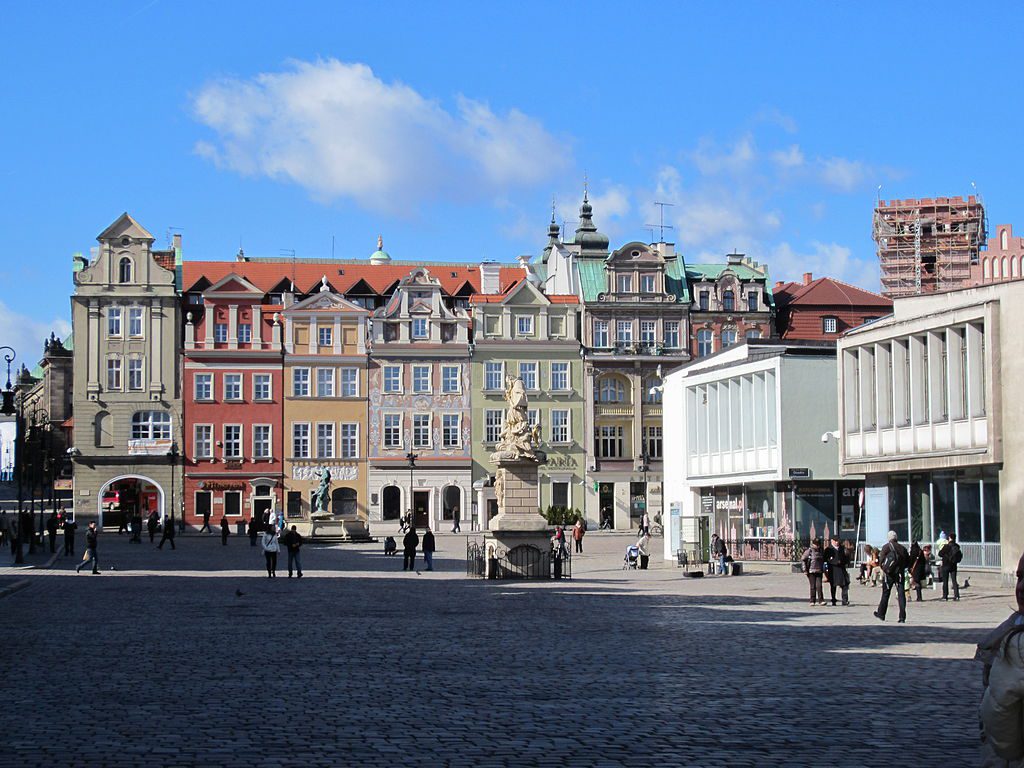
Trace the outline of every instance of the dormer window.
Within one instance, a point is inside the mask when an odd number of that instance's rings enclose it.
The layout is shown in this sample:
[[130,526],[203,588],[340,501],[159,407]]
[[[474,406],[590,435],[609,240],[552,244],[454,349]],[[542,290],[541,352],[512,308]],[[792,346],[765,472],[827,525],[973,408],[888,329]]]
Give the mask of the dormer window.
[[646,294],[653,294],[656,290],[656,276],[653,274],[643,274],[640,278],[640,292]]
[[699,307],[700,311],[707,312],[709,309],[709,291],[705,290],[701,290],[699,294]]
[[128,257],[122,257],[119,262],[118,277],[118,281],[123,284],[132,282],[132,260]]
[[417,339],[427,339],[429,334],[427,319],[422,317],[417,317],[412,319],[412,338]]
[[516,319],[517,323],[517,336],[532,336],[534,333],[534,319],[533,315],[518,315]]
[[730,312],[735,310],[735,293],[731,290],[725,290],[722,295],[722,305],[724,311]]
[[617,293],[632,293],[632,274],[619,274],[617,277]]
[[121,244],[122,246],[126,246],[130,245],[130,238],[126,236],[123,236],[121,240]]
[[329,327],[318,327],[318,346],[323,347],[327,347],[332,346],[333,340],[333,328]]
[[822,329],[824,334],[835,334],[838,330],[838,318],[830,316],[822,317]]

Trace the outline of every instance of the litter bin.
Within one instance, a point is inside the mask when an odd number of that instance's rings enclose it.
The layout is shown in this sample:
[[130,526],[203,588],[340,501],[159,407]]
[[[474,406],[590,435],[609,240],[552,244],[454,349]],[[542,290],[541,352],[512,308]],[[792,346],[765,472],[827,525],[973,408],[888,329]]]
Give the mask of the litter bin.
[[743,563],[738,561],[733,561],[731,564],[731,575],[734,576],[742,575],[743,571]]
[[246,534],[246,523],[243,521],[238,521],[236,524],[236,535],[243,536]]

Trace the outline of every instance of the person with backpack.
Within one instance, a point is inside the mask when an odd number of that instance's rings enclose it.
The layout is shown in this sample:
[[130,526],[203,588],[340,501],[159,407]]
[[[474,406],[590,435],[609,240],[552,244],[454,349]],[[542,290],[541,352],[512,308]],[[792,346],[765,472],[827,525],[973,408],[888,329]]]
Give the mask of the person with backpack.
[[880,568],[883,574],[881,598],[877,609],[873,615],[880,620],[884,622],[891,593],[895,586],[897,593],[899,609],[899,616],[898,623],[906,623],[906,592],[904,582],[904,573],[909,563],[909,554],[906,548],[898,542],[898,534],[894,531],[888,531],[888,542],[880,549],[879,558]]
[[823,582],[824,560],[819,539],[815,538],[804,552],[802,558],[804,572],[807,576],[810,589],[810,605],[825,604],[823,593]]
[[959,601],[959,586],[957,580],[957,567],[963,556],[962,551],[956,540],[955,534],[949,533],[948,542],[939,550],[938,555],[942,563],[940,570],[940,576],[942,583],[942,600],[948,601],[948,590],[950,578],[952,579],[953,589],[953,601]]

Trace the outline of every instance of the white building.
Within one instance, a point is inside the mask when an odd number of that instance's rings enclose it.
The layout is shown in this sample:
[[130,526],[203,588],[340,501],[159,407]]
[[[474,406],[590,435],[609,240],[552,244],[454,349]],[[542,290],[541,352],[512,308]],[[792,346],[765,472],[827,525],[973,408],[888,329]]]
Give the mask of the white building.
[[1002,384],[1024,381],[1024,341],[1018,329],[1024,320],[1024,284],[1018,281],[943,293],[896,299],[893,315],[848,333],[839,343],[841,374],[839,383],[842,472],[866,475],[866,540],[880,544],[888,530],[895,530],[903,541],[933,542],[941,531],[956,532],[965,555],[960,568],[999,569],[1009,579],[1024,548],[1024,519],[1019,508],[1024,476],[1020,461],[1024,444],[1024,413],[1011,404],[1004,409]]
[[674,558],[678,549],[706,556],[711,533],[725,537],[736,559],[789,559],[791,549],[815,537],[838,531],[843,539],[856,540],[862,484],[851,479],[840,483],[836,442],[823,443],[823,435],[836,431],[837,398],[833,390],[837,372],[835,348],[828,344],[750,340],[669,373],[664,384],[666,534],[664,540],[665,558]]

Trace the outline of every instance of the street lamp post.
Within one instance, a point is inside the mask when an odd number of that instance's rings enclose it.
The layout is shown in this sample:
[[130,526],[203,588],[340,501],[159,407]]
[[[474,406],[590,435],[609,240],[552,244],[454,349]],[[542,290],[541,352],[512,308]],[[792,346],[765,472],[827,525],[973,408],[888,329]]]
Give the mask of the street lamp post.
[[16,430],[14,452],[13,472],[17,479],[18,487],[18,517],[17,534],[14,545],[15,564],[23,564],[22,540],[24,535],[21,516],[23,503],[21,470],[24,459],[21,443],[22,437],[22,415],[15,402],[15,391],[12,386],[11,377],[11,365],[16,357],[16,352],[11,346],[0,346],[0,351],[4,351],[3,358],[6,363],[7,375],[6,385],[2,393],[2,403],[0,403],[0,413],[6,416],[16,416]]
[[410,528],[415,528],[415,508],[413,500],[414,496],[414,492],[413,488],[415,463],[419,456],[411,451],[405,457],[408,462],[410,475],[409,482],[409,522]]
[[[178,450],[176,444],[172,443],[167,455],[171,465],[171,472],[170,485],[171,489],[170,498],[170,517],[169,524],[173,527],[175,524],[175,488],[174,481],[176,469],[176,463],[178,455]],[[166,515],[164,524],[167,525]]]
[[642,450],[640,456],[641,463],[640,468],[643,474],[644,492],[644,514],[649,514],[648,474],[649,470],[649,455],[646,446]]

